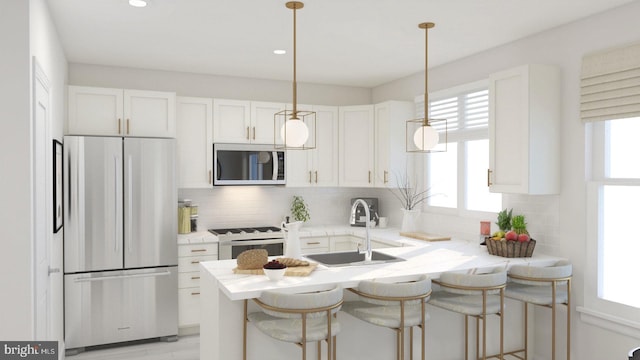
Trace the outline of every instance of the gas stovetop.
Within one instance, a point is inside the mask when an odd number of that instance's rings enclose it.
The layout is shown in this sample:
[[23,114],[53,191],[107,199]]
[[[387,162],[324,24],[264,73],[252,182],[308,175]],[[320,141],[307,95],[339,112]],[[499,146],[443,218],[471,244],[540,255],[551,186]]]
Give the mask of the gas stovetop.
[[208,231],[213,234],[218,236],[220,241],[243,240],[269,239],[278,238],[284,238],[280,228],[271,226],[265,226],[263,227],[252,227],[236,228],[214,229],[209,229]]

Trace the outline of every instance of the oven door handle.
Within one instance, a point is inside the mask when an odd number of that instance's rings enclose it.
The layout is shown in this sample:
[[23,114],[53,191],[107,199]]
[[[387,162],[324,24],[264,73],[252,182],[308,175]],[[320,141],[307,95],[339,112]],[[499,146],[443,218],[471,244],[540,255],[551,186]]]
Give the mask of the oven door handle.
[[222,246],[235,246],[235,245],[239,246],[260,245],[264,245],[284,243],[284,239],[282,238],[278,238],[276,239],[272,239],[250,240],[234,240],[227,242],[220,242],[221,247]]

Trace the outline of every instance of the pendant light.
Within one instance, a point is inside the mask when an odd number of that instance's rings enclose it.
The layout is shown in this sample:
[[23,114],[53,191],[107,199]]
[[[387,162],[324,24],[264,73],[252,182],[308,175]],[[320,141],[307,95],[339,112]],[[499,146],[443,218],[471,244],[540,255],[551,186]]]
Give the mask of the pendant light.
[[274,116],[274,147],[287,150],[306,150],[315,148],[316,120],[316,113],[312,111],[302,111],[298,110],[297,98],[296,55],[296,12],[305,5],[301,2],[296,1],[286,2],[286,7],[293,10],[293,99],[292,108],[278,112]]
[[[428,87],[428,29],[433,28],[436,24],[429,22],[418,24],[419,29],[425,29],[425,79],[424,102],[424,117],[420,119],[407,120],[406,125],[406,152],[420,152],[425,153],[446,151],[447,137],[447,119],[429,119],[429,112]],[[442,146],[437,146],[440,142],[440,134],[438,130],[444,130],[444,141]]]

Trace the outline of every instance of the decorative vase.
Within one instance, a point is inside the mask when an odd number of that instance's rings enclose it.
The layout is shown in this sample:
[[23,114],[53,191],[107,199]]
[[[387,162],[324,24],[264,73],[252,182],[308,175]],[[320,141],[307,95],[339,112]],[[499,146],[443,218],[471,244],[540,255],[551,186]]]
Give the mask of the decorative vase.
[[295,221],[297,222],[284,223],[284,221],[281,225],[282,231],[284,232],[285,238],[285,250],[284,257],[297,259],[301,258],[301,252],[299,236],[299,230],[303,223],[302,221]]
[[401,232],[416,232],[418,229],[418,223],[419,217],[421,213],[420,209],[412,209],[410,210],[402,208],[403,216],[401,228]]

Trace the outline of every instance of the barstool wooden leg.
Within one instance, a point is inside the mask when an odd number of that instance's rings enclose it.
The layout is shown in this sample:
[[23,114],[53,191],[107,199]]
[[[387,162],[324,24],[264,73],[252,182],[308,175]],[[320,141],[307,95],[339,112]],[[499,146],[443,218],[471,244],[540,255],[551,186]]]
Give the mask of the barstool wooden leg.
[[524,301],[524,360],[528,360],[528,303]]
[[465,360],[468,360],[468,315],[465,315]]
[[557,283],[553,282],[552,287],[552,303],[551,301],[552,318],[552,360],[555,360],[556,350],[555,338],[556,328],[556,284]]
[[570,347],[571,341],[571,331],[570,333],[571,319],[571,279],[567,279],[567,303],[566,307],[567,315],[567,338],[566,342],[567,350],[567,360],[570,360],[570,353],[571,345]]
[[410,327],[410,360],[413,360],[413,327],[414,326]]

